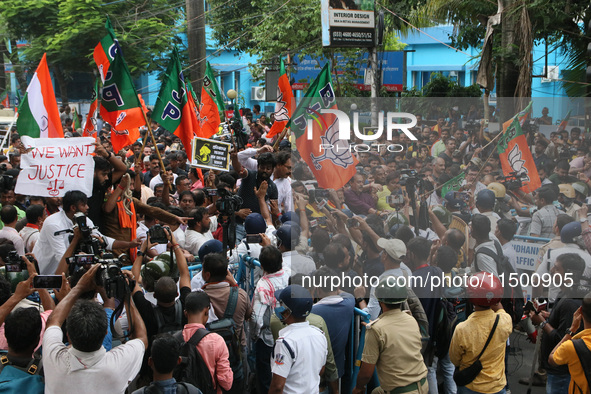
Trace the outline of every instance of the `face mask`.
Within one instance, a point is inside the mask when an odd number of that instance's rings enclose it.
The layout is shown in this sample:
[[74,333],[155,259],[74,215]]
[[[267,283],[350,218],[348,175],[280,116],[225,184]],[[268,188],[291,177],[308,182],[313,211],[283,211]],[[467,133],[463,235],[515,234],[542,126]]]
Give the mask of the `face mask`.
[[274,312],[277,318],[282,322],[284,322],[285,318],[283,315],[283,314],[285,311],[289,311],[291,315],[291,310],[282,303],[284,302],[280,302],[280,304],[274,308]]

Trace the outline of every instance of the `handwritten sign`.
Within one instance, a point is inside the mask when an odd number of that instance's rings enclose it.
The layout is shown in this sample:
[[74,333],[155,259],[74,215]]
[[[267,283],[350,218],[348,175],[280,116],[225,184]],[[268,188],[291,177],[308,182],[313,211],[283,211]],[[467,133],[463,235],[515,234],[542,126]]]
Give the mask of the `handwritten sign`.
[[206,139],[195,137],[193,143],[192,162],[192,166],[207,168],[218,170],[229,171],[229,155],[231,148],[231,144],[215,140]]
[[89,197],[92,193],[94,173],[94,161],[92,155],[95,148],[92,144],[96,139],[87,137],[63,139],[55,138],[39,138],[35,139],[24,135],[21,139],[25,147],[29,152],[21,156],[21,171],[18,177],[14,193],[26,195],[50,197],[62,197],[67,191],[74,190],[82,191]]

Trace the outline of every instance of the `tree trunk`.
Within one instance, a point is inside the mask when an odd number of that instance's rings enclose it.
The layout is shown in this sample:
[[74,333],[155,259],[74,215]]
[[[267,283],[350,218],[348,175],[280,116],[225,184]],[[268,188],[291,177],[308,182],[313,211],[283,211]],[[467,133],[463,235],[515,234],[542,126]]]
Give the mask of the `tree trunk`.
[[517,112],[514,98],[516,90],[519,73],[519,69],[515,63],[516,60],[520,58],[516,48],[520,47],[516,39],[516,32],[518,15],[512,11],[515,6],[515,0],[502,0],[504,7],[501,23],[501,46],[503,50],[498,67],[497,76],[497,106],[499,110],[499,121],[503,122],[511,118]]
[[60,88],[61,98],[62,105],[66,105],[69,103],[67,87],[67,82],[65,77],[60,67],[56,65],[53,66],[54,76]]
[[17,82],[19,86],[17,87],[23,95],[26,90],[27,84],[24,66],[20,61],[17,48],[17,43],[16,39],[12,39],[10,42],[11,51],[9,57],[10,61],[13,66],[13,68]]
[[[0,57],[1,63],[5,63],[5,59],[8,59],[9,57],[8,47],[7,46],[5,40],[1,39],[0,40]],[[5,66],[4,69],[0,70],[0,91],[5,91],[7,87],[7,79],[5,71]]]
[[203,0],[186,0],[186,10],[187,28],[188,46],[190,70],[190,78],[194,91],[201,102],[201,97],[202,81],[204,77],[206,66],[206,40],[205,29],[204,4]]

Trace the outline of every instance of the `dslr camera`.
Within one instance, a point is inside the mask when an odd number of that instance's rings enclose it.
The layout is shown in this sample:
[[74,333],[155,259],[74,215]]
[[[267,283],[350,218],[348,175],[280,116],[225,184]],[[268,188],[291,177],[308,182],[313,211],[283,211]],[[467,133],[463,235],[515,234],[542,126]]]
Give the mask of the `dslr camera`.
[[7,256],[5,263],[6,272],[21,272],[26,270],[26,264],[19,255],[17,251],[10,251]]
[[157,224],[149,228],[148,232],[150,239],[151,242],[154,242],[160,244],[167,244],[168,242],[167,231],[162,225],[158,224]]
[[130,289],[125,276],[122,272],[120,266],[120,261],[111,254],[106,253],[99,259],[96,260],[101,266],[97,272],[95,278],[96,285],[103,287],[108,297],[120,300],[124,299],[130,292]]

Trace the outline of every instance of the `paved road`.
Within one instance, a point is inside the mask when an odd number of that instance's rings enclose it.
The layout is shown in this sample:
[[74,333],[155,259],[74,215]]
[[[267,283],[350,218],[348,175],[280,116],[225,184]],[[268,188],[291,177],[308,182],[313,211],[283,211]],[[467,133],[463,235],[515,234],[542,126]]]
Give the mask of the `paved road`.
[[[515,332],[511,335],[510,340],[512,349],[509,356],[508,367],[508,377],[511,394],[526,394],[528,386],[522,385],[518,383],[520,378],[529,377],[534,359],[534,355],[535,345],[531,343],[526,339],[526,334]],[[545,394],[545,387],[532,387],[531,394]]]

